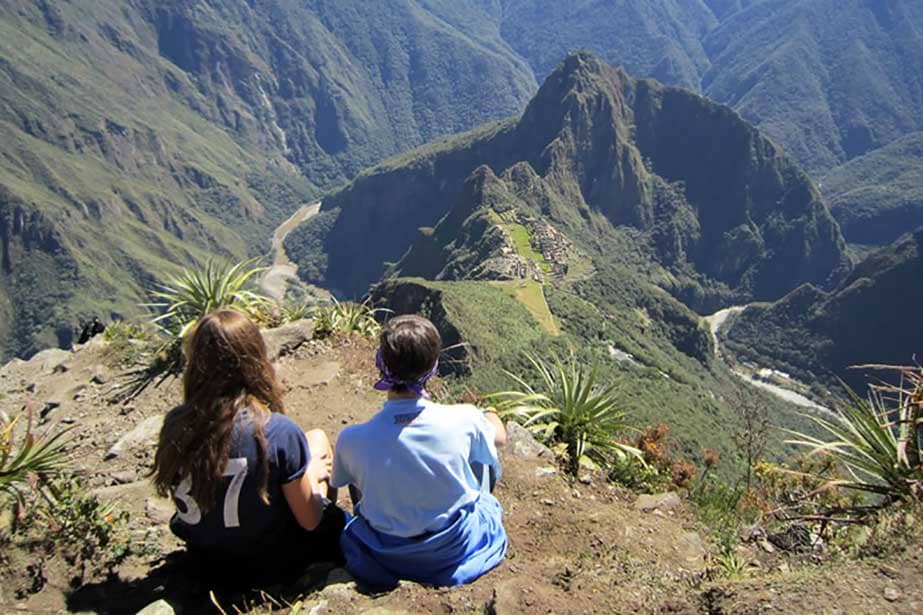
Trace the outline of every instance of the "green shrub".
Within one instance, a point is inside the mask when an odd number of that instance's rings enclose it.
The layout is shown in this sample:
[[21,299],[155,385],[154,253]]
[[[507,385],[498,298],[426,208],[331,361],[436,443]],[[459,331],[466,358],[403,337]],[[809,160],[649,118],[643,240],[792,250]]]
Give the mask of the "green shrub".
[[315,334],[322,337],[339,334],[357,333],[368,338],[374,338],[379,334],[381,327],[375,315],[386,310],[372,308],[367,301],[361,303],[347,302],[340,302],[334,299],[332,304],[317,308],[312,312],[315,320]]
[[152,321],[172,337],[180,339],[205,315],[212,310],[225,307],[238,309],[259,321],[269,310],[271,299],[246,288],[252,277],[263,271],[264,267],[253,267],[254,260],[233,264],[220,264],[210,260],[201,268],[187,268],[151,294],[158,301],[147,305],[164,311]]
[[709,480],[705,475],[692,494],[699,518],[704,525],[708,527],[719,550],[722,555],[727,555],[735,552],[739,539],[739,533],[744,521],[744,516],[741,505],[744,497],[744,490],[719,480]]
[[923,429],[923,374],[918,369],[883,367],[888,370],[896,372],[902,377],[898,386],[885,385],[873,387],[868,399],[863,399],[847,388],[851,400],[841,407],[837,416],[831,417],[812,415],[807,416],[826,433],[826,439],[792,431],[796,438],[791,443],[809,448],[812,454],[826,453],[843,465],[848,478],[836,479],[830,484],[881,496],[882,505],[906,498],[923,500],[923,453],[919,436]]
[[147,341],[151,339],[151,332],[144,326],[140,324],[123,321],[114,321],[107,326],[103,333],[103,339],[108,342],[113,343],[133,341]]
[[497,401],[497,409],[501,416],[515,418],[549,445],[561,444],[565,447],[567,469],[572,475],[576,475],[584,458],[607,467],[617,460],[632,456],[641,458],[638,449],[618,441],[616,436],[629,428],[625,412],[621,410],[616,394],[616,385],[602,386],[598,384],[596,368],[588,371],[573,358],[566,364],[555,356],[552,366],[531,356],[527,359],[539,374],[539,385],[534,387],[517,375],[506,372],[521,388],[517,390],[497,392],[487,397]]
[[314,308],[305,303],[294,305],[286,305],[281,307],[281,320],[283,324],[297,321],[312,317],[314,313]]
[[5,496],[21,504],[25,493],[33,482],[45,482],[63,468],[67,460],[65,449],[67,444],[66,435],[69,429],[54,431],[50,428],[41,433],[36,433],[33,423],[33,414],[29,408],[12,419],[0,411],[0,496]]
[[152,552],[151,529],[132,536],[125,529],[129,516],[128,512],[120,510],[110,503],[105,503],[88,490],[82,478],[71,475],[48,482],[30,498],[21,511],[13,530],[20,543],[33,551],[37,566],[43,566],[45,558],[62,558],[71,568],[72,583],[78,583],[101,574],[110,576],[120,564],[133,554],[145,555]]

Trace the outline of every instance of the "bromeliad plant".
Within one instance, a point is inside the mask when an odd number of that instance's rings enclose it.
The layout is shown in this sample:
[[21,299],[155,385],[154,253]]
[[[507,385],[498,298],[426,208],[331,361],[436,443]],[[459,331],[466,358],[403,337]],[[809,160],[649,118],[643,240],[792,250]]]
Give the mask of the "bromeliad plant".
[[828,453],[844,467],[849,478],[834,480],[831,484],[882,496],[882,504],[906,498],[923,499],[923,408],[923,372],[918,368],[883,366],[860,366],[864,367],[895,372],[901,377],[899,385],[873,385],[868,399],[863,399],[847,388],[850,400],[834,418],[808,415],[827,435],[826,439],[791,431],[796,438],[788,442],[810,448],[812,454]]
[[154,302],[144,305],[160,312],[150,322],[167,336],[167,341],[159,347],[152,362],[146,367],[130,372],[131,379],[116,400],[124,402],[136,397],[155,381],[162,382],[172,374],[178,373],[182,366],[182,341],[203,316],[217,308],[228,307],[238,309],[260,323],[267,321],[274,305],[271,299],[247,288],[253,277],[263,271],[265,267],[254,267],[255,259],[234,264],[209,261],[201,268],[187,268],[151,293]]
[[341,302],[334,298],[331,304],[316,308],[313,313],[315,321],[315,331],[318,335],[325,336],[336,334],[357,333],[368,338],[374,338],[379,334],[381,327],[376,317],[379,313],[387,312],[389,310],[372,308],[368,300],[358,303],[345,301]]
[[164,311],[151,321],[172,337],[182,339],[191,328],[209,311],[223,307],[235,308],[259,320],[271,307],[272,299],[246,288],[252,278],[263,271],[266,267],[254,267],[255,259],[234,264],[209,261],[201,268],[187,268],[152,294],[156,301],[146,305]]
[[36,433],[33,423],[33,412],[27,408],[14,418],[10,419],[5,413],[0,412],[0,496],[7,496],[20,505],[23,504],[25,494],[31,484],[45,481],[63,468],[67,460],[65,449],[67,442],[65,436],[69,430],[65,429],[52,432],[50,428],[42,433]]
[[616,394],[616,385],[603,386],[599,383],[597,369],[587,370],[572,357],[565,363],[556,356],[551,364],[530,356],[526,357],[539,374],[539,385],[533,386],[516,374],[506,372],[518,385],[519,389],[494,393],[487,398],[494,401],[498,412],[503,418],[512,418],[520,422],[535,435],[552,446],[559,444],[565,448],[568,473],[575,475],[579,472],[582,460],[586,459],[606,467],[616,460],[624,460],[630,457],[641,459],[640,450],[616,440],[617,434],[630,428],[626,421],[626,414],[619,405]]

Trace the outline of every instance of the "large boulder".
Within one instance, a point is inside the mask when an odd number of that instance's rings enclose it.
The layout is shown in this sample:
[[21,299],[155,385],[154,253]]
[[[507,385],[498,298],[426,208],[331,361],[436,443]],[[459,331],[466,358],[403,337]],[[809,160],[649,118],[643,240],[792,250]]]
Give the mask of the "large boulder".
[[529,431],[517,423],[511,421],[506,424],[507,438],[507,442],[504,450],[506,454],[516,457],[525,458],[534,458],[553,459],[553,454],[551,450],[537,441]]
[[30,365],[38,366],[42,373],[48,374],[57,371],[62,371],[66,368],[65,363],[72,357],[72,352],[58,348],[51,348],[42,351],[33,356],[29,361]]
[[300,320],[276,328],[263,331],[263,336],[266,343],[269,359],[275,361],[281,357],[291,354],[305,343],[313,339],[314,331],[314,320]]
[[164,421],[164,415],[156,415],[143,420],[130,431],[121,437],[106,453],[105,459],[112,459],[118,457],[124,456],[143,446],[153,445],[156,441],[158,437]]

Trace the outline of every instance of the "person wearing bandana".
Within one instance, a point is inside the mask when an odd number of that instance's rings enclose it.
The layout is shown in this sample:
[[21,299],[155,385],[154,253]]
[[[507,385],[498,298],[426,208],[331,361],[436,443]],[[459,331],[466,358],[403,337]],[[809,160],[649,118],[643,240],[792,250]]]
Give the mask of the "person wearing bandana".
[[437,373],[442,341],[434,325],[426,318],[410,315],[393,318],[382,329],[376,363],[382,378],[373,386],[388,395],[382,410],[365,423],[346,427],[338,437],[330,483],[333,488],[348,486],[353,494],[355,514],[344,530],[340,542],[349,572],[361,583],[373,588],[392,588],[402,579],[435,586],[452,586],[469,583],[498,565],[505,556],[508,544],[502,521],[502,508],[491,492],[491,478],[499,479],[501,469],[496,447],[506,442],[505,427],[492,409],[481,410],[471,405],[441,405],[430,400],[424,385]]

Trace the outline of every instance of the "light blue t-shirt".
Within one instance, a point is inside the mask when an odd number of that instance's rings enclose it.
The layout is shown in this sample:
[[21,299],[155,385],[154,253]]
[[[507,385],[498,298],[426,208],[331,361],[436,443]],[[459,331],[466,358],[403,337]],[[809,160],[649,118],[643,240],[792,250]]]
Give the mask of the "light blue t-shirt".
[[483,477],[476,475],[475,467],[492,467],[499,479],[500,465],[494,441],[495,429],[475,406],[467,405],[443,405],[420,398],[387,401],[382,410],[367,422],[345,428],[338,437],[331,481],[334,488],[354,484],[363,494],[356,511],[377,531],[394,536],[412,537],[445,529],[459,509],[478,499],[484,487]]

